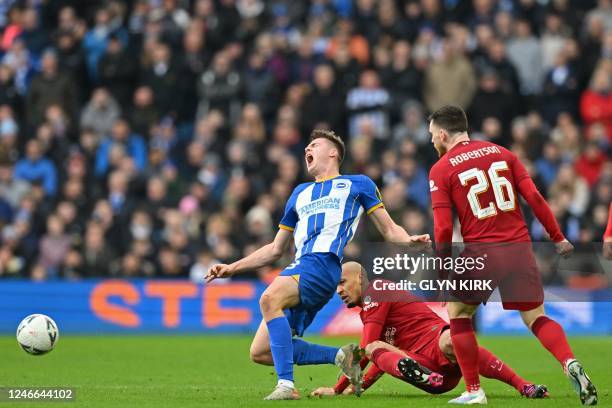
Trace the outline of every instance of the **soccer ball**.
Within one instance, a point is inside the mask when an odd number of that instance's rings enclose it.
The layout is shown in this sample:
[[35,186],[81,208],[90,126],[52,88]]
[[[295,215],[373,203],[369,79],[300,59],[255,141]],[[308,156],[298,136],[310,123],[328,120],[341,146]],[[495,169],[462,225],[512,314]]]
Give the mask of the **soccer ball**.
[[59,338],[59,332],[56,323],[48,316],[40,314],[32,314],[21,321],[16,332],[17,341],[24,351],[32,355],[41,355],[50,352],[55,346]]

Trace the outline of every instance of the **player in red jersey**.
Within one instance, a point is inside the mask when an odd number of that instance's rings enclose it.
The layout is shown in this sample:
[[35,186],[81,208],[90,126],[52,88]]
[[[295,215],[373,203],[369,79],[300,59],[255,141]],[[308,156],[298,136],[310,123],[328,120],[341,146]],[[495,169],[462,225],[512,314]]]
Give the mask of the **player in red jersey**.
[[[561,326],[545,315],[541,282],[530,246],[530,236],[518,203],[518,193],[524,198],[555,244],[557,253],[567,257],[573,250],[573,246],[565,239],[555,218],[545,200],[538,191],[525,168],[513,153],[493,143],[469,140],[467,116],[462,109],[454,106],[444,106],[431,115],[429,128],[434,146],[441,158],[430,170],[430,186],[434,220],[434,233],[437,248],[448,248],[452,239],[454,209],[461,224],[461,233],[465,243],[517,243],[509,246],[498,246],[496,251],[509,251],[488,272],[496,274],[495,284],[500,288],[504,309],[519,310],[523,320],[546,349],[558,360],[577,391],[583,404],[596,405],[597,394],[594,386],[574,356]],[[478,305],[487,298],[474,301],[460,299],[447,304],[450,321],[450,333],[456,356],[467,386],[467,391],[450,402],[461,404],[486,404],[486,397],[479,384],[479,350],[472,324],[472,317]],[[518,292],[529,289],[529,302],[515,300]],[[508,269],[508,272],[498,272],[498,268]]]
[[[363,369],[371,359],[374,363],[365,375],[362,386],[364,390],[369,387],[385,373],[407,382],[431,394],[438,394],[453,390],[462,377],[454,356],[447,323],[426,305],[416,300],[407,293],[391,292],[387,294],[375,293],[368,283],[367,276],[361,265],[355,262],[343,263],[341,279],[337,291],[348,307],[358,306],[362,308],[360,316],[364,325],[360,346],[365,349],[366,356],[359,362]],[[529,398],[542,398],[548,395],[544,385],[535,385],[524,380],[498,358],[486,349],[481,347],[479,359],[480,370],[485,376],[502,381],[516,388],[519,393]],[[342,377],[334,387],[322,387],[312,392],[313,396],[334,395],[353,392],[346,377]],[[389,299],[394,301],[371,301],[370,292],[376,300]]]
[[612,203],[610,203],[609,210],[607,227],[604,234],[603,241],[604,239],[603,246],[603,254],[606,259],[612,259]]

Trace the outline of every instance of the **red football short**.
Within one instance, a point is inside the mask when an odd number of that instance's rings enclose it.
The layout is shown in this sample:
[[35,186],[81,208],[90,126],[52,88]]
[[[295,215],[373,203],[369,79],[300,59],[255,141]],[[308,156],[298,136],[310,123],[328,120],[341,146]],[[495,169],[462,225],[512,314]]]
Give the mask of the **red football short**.
[[468,244],[459,257],[476,259],[475,265],[459,273],[462,270],[450,272],[449,279],[454,286],[449,292],[453,301],[460,301],[467,304],[477,304],[489,301],[492,293],[497,287],[504,309],[525,311],[533,309],[543,303],[544,294],[540,276],[533,251],[530,243],[509,243],[507,244]]

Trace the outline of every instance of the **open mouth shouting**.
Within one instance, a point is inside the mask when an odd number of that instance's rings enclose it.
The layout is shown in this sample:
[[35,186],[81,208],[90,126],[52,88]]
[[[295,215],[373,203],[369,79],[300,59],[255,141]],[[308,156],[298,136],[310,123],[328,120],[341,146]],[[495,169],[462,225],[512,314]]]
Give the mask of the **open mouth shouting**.
[[308,169],[309,168],[311,167],[314,161],[314,156],[310,153],[306,153],[305,158]]

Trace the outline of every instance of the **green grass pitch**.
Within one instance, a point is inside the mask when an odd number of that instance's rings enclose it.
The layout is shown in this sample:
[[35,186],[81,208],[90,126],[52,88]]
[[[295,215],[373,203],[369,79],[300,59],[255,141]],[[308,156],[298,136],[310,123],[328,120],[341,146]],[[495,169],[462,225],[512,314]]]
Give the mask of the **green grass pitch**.
[[[316,387],[334,385],[338,371],[332,366],[296,367],[296,383],[302,396],[301,401],[265,402],[261,400],[276,385],[272,367],[254,365],[248,360],[249,336],[75,336],[67,335],[60,338],[57,349],[45,356],[29,356],[19,348],[12,336],[0,336],[0,386],[70,386],[76,388],[76,402],[68,403],[67,407],[263,407],[292,405],[298,407],[447,407],[447,400],[463,391],[462,383],[453,392],[432,397],[391,377],[384,377],[361,397],[341,396],[324,399],[307,398],[308,393]],[[530,380],[548,385],[551,395],[547,400],[528,400],[521,398],[515,390],[504,384],[485,379],[483,385],[492,407],[579,407],[580,403],[563,374],[559,365],[532,337],[481,337],[479,341],[516,369],[519,374]],[[608,337],[570,338],[577,356],[582,360],[599,391],[599,407],[612,407],[612,338]],[[305,337],[310,341],[339,345],[354,339]],[[0,403],[0,407],[58,406],[57,403]]]

